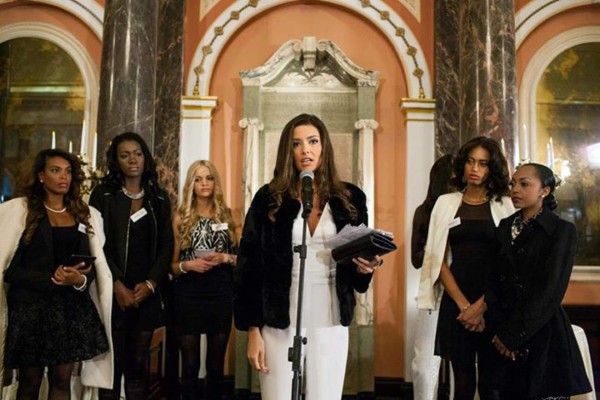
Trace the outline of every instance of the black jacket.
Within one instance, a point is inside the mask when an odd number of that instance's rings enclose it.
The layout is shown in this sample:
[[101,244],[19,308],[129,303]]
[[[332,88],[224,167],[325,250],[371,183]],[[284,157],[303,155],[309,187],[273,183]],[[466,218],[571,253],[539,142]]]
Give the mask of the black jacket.
[[[276,223],[272,223],[268,218],[268,211],[275,205],[269,188],[266,184],[255,195],[245,220],[240,246],[235,279],[234,315],[236,328],[246,330],[251,326],[261,327],[264,325],[285,330],[290,324],[290,303],[289,299],[293,259],[292,238],[292,228],[301,206],[298,200],[286,197],[275,215]],[[368,288],[372,275],[358,273],[354,264],[337,264],[336,281],[336,289],[340,307],[340,323],[345,326],[349,326],[353,318],[354,307],[356,303],[354,291],[365,292]],[[346,187],[350,193],[350,201],[357,211],[357,219],[353,222],[343,206],[341,199],[333,196],[328,201],[338,233],[347,224],[356,225],[367,224],[366,198],[360,188],[346,182]]]
[[[171,207],[169,198],[166,192],[159,190],[156,196],[149,201],[145,196],[142,207],[147,211],[152,226],[150,252],[151,265],[148,266],[147,273],[143,276],[136,276],[134,280],[138,283],[148,279],[158,283],[156,293],[145,301],[147,310],[140,308],[141,317],[148,320],[144,325],[146,330],[161,325],[164,314],[166,296],[162,288],[168,281],[168,273],[170,269],[174,243],[171,219]],[[115,281],[119,279],[125,283],[124,273],[127,262],[127,257],[131,257],[127,250],[128,228],[128,222],[130,218],[131,200],[120,190],[114,190],[104,185],[99,185],[93,191],[90,196],[89,204],[98,209],[102,215],[106,240],[104,247],[105,255]],[[113,307],[113,320],[120,319],[120,309]]]
[[[4,282],[11,284],[10,296],[22,296],[29,299],[42,297],[47,293],[64,289],[51,281],[57,267],[54,262],[54,250],[52,228],[47,217],[43,217],[32,237],[29,245],[25,245],[22,237],[15,254],[11,261],[10,265],[4,274]],[[77,254],[90,255],[89,240],[87,234],[79,231],[78,235]],[[86,291],[90,286],[95,276],[95,271],[93,267],[87,276]]]
[[492,334],[496,334],[509,350],[519,351],[526,359],[519,363],[505,362],[497,366],[506,369],[496,375],[504,377],[503,387],[521,386],[524,394],[532,398],[561,395],[565,396],[588,392],[591,388],[588,382],[579,350],[570,322],[561,304],[570,279],[576,250],[576,230],[573,224],[560,218],[545,208],[540,215],[511,243],[511,227],[517,213],[501,221],[497,231],[497,240],[499,251],[486,299],[489,309],[488,326]]

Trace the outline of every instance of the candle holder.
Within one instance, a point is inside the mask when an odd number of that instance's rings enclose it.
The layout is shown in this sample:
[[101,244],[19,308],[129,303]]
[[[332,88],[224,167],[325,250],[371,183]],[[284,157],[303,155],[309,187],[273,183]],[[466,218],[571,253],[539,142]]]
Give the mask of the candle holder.
[[84,153],[76,154],[79,160],[83,171],[85,175],[85,180],[81,188],[81,195],[87,195],[91,194],[92,190],[99,184],[101,180],[105,175],[103,169],[94,167],[90,161],[88,156]]

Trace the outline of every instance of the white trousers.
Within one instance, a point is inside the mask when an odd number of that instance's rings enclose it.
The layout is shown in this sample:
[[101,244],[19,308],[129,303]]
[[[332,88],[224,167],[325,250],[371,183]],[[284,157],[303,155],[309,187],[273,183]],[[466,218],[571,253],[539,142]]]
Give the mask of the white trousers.
[[[348,328],[343,326],[333,326],[303,329],[302,335],[307,337],[308,342],[303,347],[304,366],[303,371],[303,378],[305,382],[305,400],[339,400],[342,396],[348,349]],[[265,346],[265,360],[269,373],[259,373],[262,400],[286,400],[291,399],[292,380],[293,379],[292,364],[288,360],[288,348],[292,346],[296,328],[290,327],[284,330],[277,329],[266,326],[261,331]]]
[[413,384],[414,396],[414,400],[432,400],[437,398],[437,394],[439,375],[441,360],[439,356],[434,355],[435,341],[438,317],[438,311],[420,310],[418,312],[415,338],[414,345],[414,357],[412,361]]

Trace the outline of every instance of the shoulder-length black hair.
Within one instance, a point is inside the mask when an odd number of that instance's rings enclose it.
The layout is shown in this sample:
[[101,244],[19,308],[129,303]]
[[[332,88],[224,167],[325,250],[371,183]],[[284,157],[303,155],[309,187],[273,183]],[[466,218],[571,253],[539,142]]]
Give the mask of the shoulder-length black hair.
[[133,141],[138,143],[142,150],[144,157],[144,168],[141,180],[141,186],[150,200],[156,195],[159,187],[158,182],[158,175],[156,169],[156,164],[150,150],[142,137],[136,133],[132,132],[125,132],[114,137],[106,153],[107,166],[107,175],[102,179],[103,184],[115,191],[119,190],[124,184],[124,174],[119,166],[117,150],[120,143],[127,141]]
[[509,194],[509,175],[508,164],[499,144],[495,139],[483,136],[479,136],[471,139],[462,146],[459,150],[454,163],[454,170],[456,178],[456,185],[459,190],[463,190],[466,186],[466,182],[463,181],[464,171],[470,152],[477,147],[481,147],[489,153],[490,157],[488,163],[488,167],[489,173],[485,183],[487,190],[487,194],[490,199],[495,199],[501,202],[501,197]]

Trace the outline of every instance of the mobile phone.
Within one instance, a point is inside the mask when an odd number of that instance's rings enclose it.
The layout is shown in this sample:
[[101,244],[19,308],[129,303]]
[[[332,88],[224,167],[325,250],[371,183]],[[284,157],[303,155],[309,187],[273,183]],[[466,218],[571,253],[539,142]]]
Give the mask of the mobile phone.
[[72,254],[69,259],[66,265],[73,266],[84,262],[86,267],[91,265],[95,260],[96,258],[95,256],[87,255],[76,254]]

